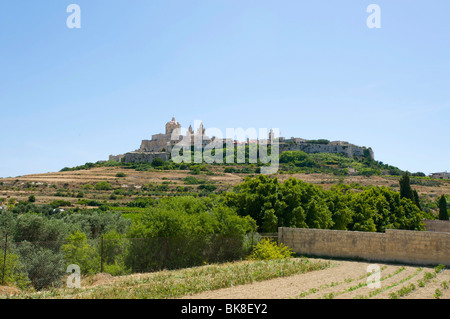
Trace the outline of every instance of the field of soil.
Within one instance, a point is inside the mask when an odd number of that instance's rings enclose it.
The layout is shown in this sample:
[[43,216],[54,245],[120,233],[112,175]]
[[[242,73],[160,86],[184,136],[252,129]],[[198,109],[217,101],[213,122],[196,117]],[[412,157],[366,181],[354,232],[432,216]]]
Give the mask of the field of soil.
[[[422,280],[427,272],[434,274],[435,268],[393,264],[376,264],[380,269],[380,283],[379,288],[368,285],[368,270],[368,266],[375,264],[364,262],[354,261],[332,260],[333,267],[317,271],[255,283],[196,294],[184,298],[203,299],[332,299],[358,299],[362,298],[379,299],[392,299],[391,293],[395,293],[397,298],[404,299],[435,299],[438,293],[440,299],[450,299],[450,289],[445,289],[450,283],[450,270],[446,269],[440,272],[433,278],[420,287],[417,281]],[[401,297],[398,292],[412,284],[416,287]]]
[[[432,267],[422,267],[410,265],[390,264],[381,263],[375,264],[367,262],[310,258],[311,261],[325,261],[331,263],[331,267],[321,270],[317,270],[301,274],[262,281],[194,294],[181,297],[181,299],[232,299],[236,300],[255,299],[450,299],[450,269],[438,270]],[[131,290],[137,288],[130,284],[134,280],[143,280],[147,277],[157,275],[157,273],[143,274],[114,277],[107,274],[98,274],[82,281],[82,289],[96,288],[121,287],[115,289],[127,289]],[[13,296],[21,293],[17,288],[0,286],[0,297]],[[378,273],[373,273],[368,267],[378,266]],[[68,296],[61,295],[62,298],[71,298],[70,291]],[[374,284],[377,279],[380,285]],[[83,298],[82,294],[76,298]]]

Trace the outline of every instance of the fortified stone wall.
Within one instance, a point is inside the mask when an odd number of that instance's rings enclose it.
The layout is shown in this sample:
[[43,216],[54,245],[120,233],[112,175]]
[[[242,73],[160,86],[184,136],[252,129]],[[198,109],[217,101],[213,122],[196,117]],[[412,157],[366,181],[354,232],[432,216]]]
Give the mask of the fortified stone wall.
[[450,266],[450,233],[446,233],[422,231],[388,230],[384,233],[364,232],[331,230],[293,228],[288,228],[280,227],[278,236],[279,241],[291,248],[295,253],[315,256],[347,258],[359,258],[370,261],[391,262],[396,262],[421,265],[435,265],[442,264],[446,266]]
[[373,150],[351,144],[326,144],[304,143],[281,143],[280,146],[280,153],[286,151],[302,151],[309,154],[314,153],[338,153],[343,154],[349,157],[357,156],[362,158],[364,155],[364,151],[367,150],[370,152],[372,160],[374,157]]
[[109,161],[114,161],[121,162],[122,158],[124,158],[124,155],[122,154],[120,155],[109,155]]
[[425,229],[428,231],[441,232],[446,232],[450,233],[450,221],[440,220],[424,220],[425,225]]
[[167,162],[168,158],[168,153],[162,152],[129,152],[124,155],[124,162],[129,163],[134,163],[143,162],[150,163],[156,158],[160,158]]
[[[175,144],[177,144],[182,140],[193,145],[195,140],[201,138],[202,147],[209,145],[212,139],[205,135],[205,130],[201,122],[196,134],[190,125],[187,135],[181,135],[181,124],[176,121],[173,116],[172,121],[166,123],[166,127],[165,134],[153,134],[151,140],[142,140],[140,148],[134,152],[127,153],[127,154],[150,153],[157,153],[166,152],[168,157]],[[339,141],[330,142],[327,144],[313,143],[309,143],[304,139],[292,137],[291,139],[286,139],[280,136],[279,152],[290,151],[303,151],[307,153],[339,153],[351,157],[356,156],[363,157],[368,150],[373,160],[374,156],[372,149],[358,146],[347,142]],[[129,155],[124,157],[126,162],[135,162],[138,158],[142,158],[147,161],[154,159],[154,155]],[[111,155],[109,160],[115,160],[120,161],[122,155]],[[227,139],[217,139],[217,142],[222,144],[227,143]],[[269,141],[274,137],[272,128],[269,134]],[[162,158],[162,154],[158,156]]]

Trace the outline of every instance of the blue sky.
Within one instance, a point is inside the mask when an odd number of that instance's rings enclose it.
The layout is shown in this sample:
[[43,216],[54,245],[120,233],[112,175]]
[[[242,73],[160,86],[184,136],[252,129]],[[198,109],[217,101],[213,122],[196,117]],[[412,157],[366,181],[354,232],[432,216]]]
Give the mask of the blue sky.
[[[164,131],[164,125],[173,116],[186,127],[201,119],[206,127],[227,128],[278,128],[284,137],[321,138],[347,141],[359,145],[372,147],[377,160],[414,172],[421,171],[427,173],[450,170],[450,88],[450,3],[446,0],[394,0],[386,1],[322,0],[318,1],[188,0],[81,1],[47,0],[43,1],[1,0],[0,5],[0,166],[0,177],[59,171],[64,168],[107,159],[109,154],[118,154],[137,149],[141,140]],[[73,2],[81,7],[81,29],[70,29],[66,27],[67,8]],[[368,29],[366,7],[373,2],[381,7],[381,29]]]

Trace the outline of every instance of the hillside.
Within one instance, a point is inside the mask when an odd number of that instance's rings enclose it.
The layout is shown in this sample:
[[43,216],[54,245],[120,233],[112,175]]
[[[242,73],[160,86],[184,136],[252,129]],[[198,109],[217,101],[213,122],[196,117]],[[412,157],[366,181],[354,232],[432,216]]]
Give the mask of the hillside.
[[[423,230],[422,218],[436,218],[437,199],[441,194],[450,195],[450,182],[415,175],[410,177],[411,187],[419,193],[420,203],[399,196],[399,175],[387,175],[384,164],[351,160],[345,164],[327,156],[319,160],[296,153],[288,153],[277,176],[266,176],[255,173],[259,167],[252,164],[230,165],[178,165],[168,162],[129,164],[114,162],[89,163],[75,168],[65,168],[58,172],[0,179],[1,228],[0,248],[8,240],[6,283],[14,287],[41,290],[61,282],[67,265],[78,264],[84,276],[106,273],[115,276],[157,271],[163,269],[173,270],[208,264],[245,259],[263,233],[275,233],[279,226],[381,232],[389,228],[416,230]],[[349,164],[381,172],[372,174],[335,173]],[[303,171],[311,167],[322,172]],[[50,267],[41,268],[43,261]]]
[[[65,169],[59,172],[26,175],[12,178],[0,178],[0,200],[5,206],[10,200],[21,201],[28,201],[30,196],[34,196],[35,204],[52,204],[62,207],[70,207],[91,208],[107,204],[111,206],[125,206],[139,198],[145,197],[158,198],[166,196],[181,196],[185,195],[204,196],[230,191],[235,186],[243,182],[245,177],[257,175],[254,168],[247,164],[229,166],[209,165],[205,164],[192,166],[188,169],[166,169],[137,166],[132,167],[116,164],[109,166],[102,164],[98,167],[69,169]],[[357,190],[367,186],[383,186],[399,191],[399,175],[337,175],[332,173],[296,172],[288,173],[283,167],[276,175],[281,182],[292,177],[329,189],[333,185],[346,184]],[[433,180],[427,177],[411,177],[411,184],[418,192],[424,207],[438,208],[433,204],[440,195],[444,194],[450,197],[450,181]]]

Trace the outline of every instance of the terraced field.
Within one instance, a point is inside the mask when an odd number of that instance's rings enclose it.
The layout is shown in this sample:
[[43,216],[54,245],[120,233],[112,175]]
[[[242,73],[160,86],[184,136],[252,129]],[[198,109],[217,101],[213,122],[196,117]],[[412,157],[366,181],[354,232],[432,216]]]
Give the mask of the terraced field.
[[368,279],[373,273],[367,271],[367,267],[374,264],[364,262],[332,260],[333,266],[323,270],[260,282],[202,293],[186,297],[198,299],[206,298],[223,299],[318,299],[430,299],[450,299],[450,270],[433,267],[422,267],[406,265],[386,264],[377,264],[380,268],[379,278],[380,282],[379,288],[372,288]]
[[[189,187],[191,192],[198,192],[197,185],[187,185],[184,179],[193,176],[188,170],[174,170],[166,171],[162,170],[144,171],[114,167],[99,167],[86,170],[69,171],[27,175],[7,178],[0,178],[0,198],[8,199],[13,198],[19,201],[26,201],[30,195],[35,195],[37,204],[47,204],[55,200],[63,199],[71,203],[72,207],[79,206],[79,192],[83,193],[82,198],[88,200],[105,200],[115,203],[122,204],[130,201],[139,196],[150,196],[157,197],[176,194],[183,195],[176,187]],[[398,176],[336,176],[328,174],[299,174],[277,174],[278,180],[283,181],[290,177],[296,178],[312,184],[319,185],[325,189],[342,182],[348,185],[354,184],[364,186],[372,185],[389,187],[398,191]],[[254,174],[234,173],[225,173],[223,166],[208,165],[209,173],[201,172],[195,178],[216,186],[216,192],[228,191],[243,181],[246,176],[250,176]],[[425,181],[428,185],[413,185],[422,198],[433,201],[443,194],[450,195],[450,181]],[[104,181],[109,182],[113,190],[99,190],[85,187]],[[155,187],[164,186],[162,191],[149,193],[143,190],[149,183]],[[118,195],[116,199],[111,199],[111,194],[119,189],[126,191],[127,196]],[[125,177],[117,177],[121,173]]]

